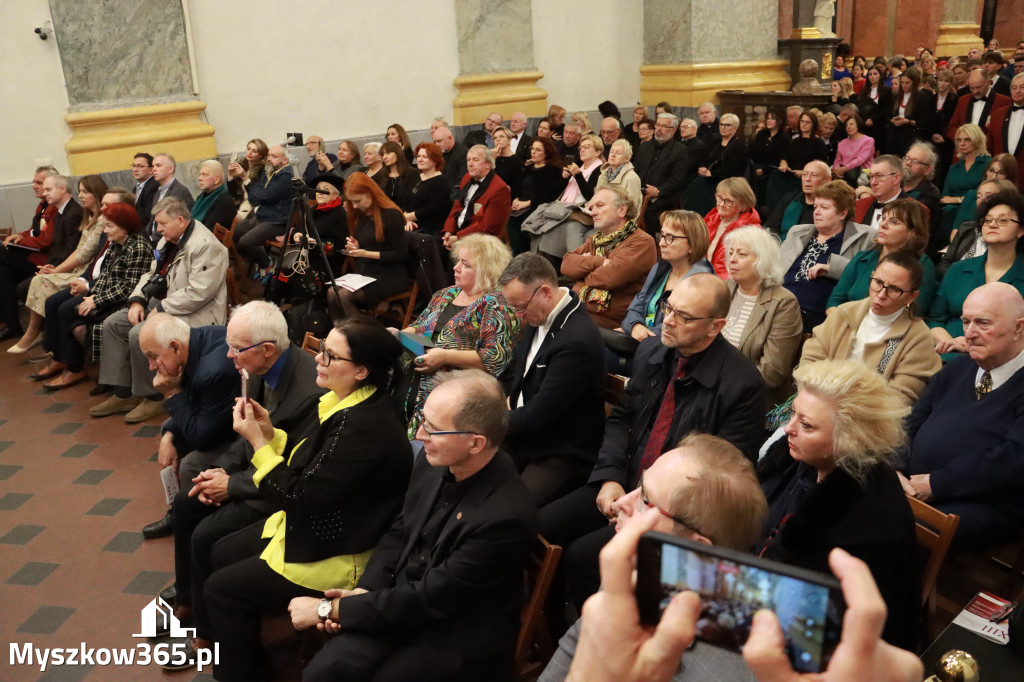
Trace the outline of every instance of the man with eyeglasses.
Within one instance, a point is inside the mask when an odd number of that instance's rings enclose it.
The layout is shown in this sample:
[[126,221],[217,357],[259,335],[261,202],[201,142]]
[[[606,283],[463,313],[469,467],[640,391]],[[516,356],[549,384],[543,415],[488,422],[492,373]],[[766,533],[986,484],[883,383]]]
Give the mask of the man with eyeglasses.
[[989,152],[994,156],[1004,153],[1009,153],[1016,158],[1018,166],[1018,187],[1024,188],[1024,73],[1017,73],[1010,83],[1010,92],[1011,104],[997,109],[993,113],[987,135]]
[[[175,539],[175,582],[159,594],[175,611],[176,617],[186,622],[192,618],[192,606],[203,604],[202,593],[206,577],[212,573],[212,547],[218,540],[266,517],[276,510],[261,497],[253,481],[252,447],[243,437],[235,436],[221,453],[191,452],[182,459],[179,471],[181,490],[174,498],[170,520]],[[246,394],[268,410],[273,424],[295,439],[313,432],[318,423],[317,405],[324,390],[316,385],[316,367],[312,356],[289,342],[286,320],[278,307],[266,301],[251,301],[234,311],[225,331],[226,352],[219,348],[232,366],[232,383],[240,387],[240,371],[246,370],[248,377]],[[196,633],[203,638],[211,633]]]
[[604,429],[604,390],[606,382],[604,347],[597,327],[576,293],[558,286],[556,270],[547,259],[536,253],[523,253],[513,259],[498,279],[506,301],[525,324],[513,355],[511,387],[509,394],[510,422],[504,445],[514,459],[526,485],[541,506],[583,485],[593,467]]
[[[633,491],[621,497],[616,504],[615,533],[619,532],[626,523],[650,509],[657,509],[659,517],[651,530],[673,534],[699,543],[748,552],[760,537],[767,512],[767,504],[752,465],[735,446],[720,438],[704,434],[691,434],[654,462]],[[674,677],[673,681],[694,679],[686,671],[714,671],[716,679],[752,679],[741,655],[701,642],[696,642],[683,657],[684,672]],[[559,646],[540,678],[540,682],[560,682],[564,680],[573,661],[579,640],[582,620],[578,620],[559,641]]]
[[644,216],[644,225],[647,232],[652,234],[658,230],[660,214],[664,211],[678,208],[691,166],[688,147],[673,138],[679,126],[679,120],[675,115],[666,112],[658,115],[655,125],[654,138],[648,143],[642,144],[638,150],[634,150],[634,169],[641,179],[643,196],[650,198]]
[[731,303],[726,284],[714,274],[699,273],[682,280],[662,304],[664,318],[660,335],[641,342],[634,357],[633,372],[624,397],[609,416],[600,450],[588,484],[541,509],[541,534],[551,542],[567,547],[565,559],[569,572],[570,591],[577,606],[598,588],[597,554],[614,533],[607,523],[618,515],[616,504],[627,491],[637,487],[645,471],[686,435],[699,431],[726,439],[753,462],[764,435],[765,384],[756,367],[721,335]]
[[155,204],[158,190],[158,183],[152,180],[154,156],[144,152],[135,153],[131,166],[131,173],[137,184],[133,190],[135,197],[135,206],[142,225],[148,225],[152,216],[152,209]]
[[652,237],[636,226],[637,208],[621,185],[609,185],[596,192],[588,205],[594,222],[595,232],[578,248],[565,254],[561,266],[561,274],[575,281],[573,288],[598,326],[609,329],[619,327],[633,298],[641,288],[648,272],[657,260],[656,246]]
[[903,170],[903,164],[898,157],[891,155],[883,155],[876,158],[869,171],[870,189],[870,195],[857,200],[855,208],[855,222],[877,229],[882,217],[882,213],[884,205],[899,198],[906,198],[910,196],[902,190]]
[[523,568],[537,532],[536,509],[509,456],[498,449],[506,431],[508,415],[504,394],[496,379],[480,370],[460,370],[443,376],[424,404],[417,437],[424,442],[424,455],[416,460],[405,502],[398,519],[381,540],[354,591],[328,590],[324,600],[306,597],[293,599],[289,607],[295,629],[317,628],[333,634],[303,672],[305,682],[348,679],[493,680],[497,670],[510,670],[520,618]]
[[928,210],[930,242],[926,252],[934,259],[938,259],[940,249],[947,245],[936,235],[940,235],[941,207],[941,190],[932,182],[939,157],[931,143],[918,141],[912,144],[903,157],[903,170],[902,189],[910,197],[918,201]]
[[781,240],[785,241],[789,229],[795,225],[813,224],[814,198],[815,190],[831,179],[831,170],[825,162],[817,160],[812,160],[805,165],[800,176],[801,188],[783,197],[763,225],[779,236]]

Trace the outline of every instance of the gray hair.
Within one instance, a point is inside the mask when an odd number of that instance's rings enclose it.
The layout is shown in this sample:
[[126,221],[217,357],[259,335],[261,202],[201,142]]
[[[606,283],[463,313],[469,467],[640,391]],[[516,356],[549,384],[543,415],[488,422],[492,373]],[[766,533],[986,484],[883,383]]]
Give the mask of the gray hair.
[[[928,172],[925,176],[927,180],[932,180],[935,175],[935,167],[939,160],[938,154],[930,143],[919,141],[911,145],[908,151],[916,149],[925,153],[927,159],[927,163],[930,167]],[[904,175],[908,174],[905,171]]]
[[745,226],[726,233],[724,240],[725,249],[729,249],[733,245],[742,244],[749,248],[755,258],[754,267],[762,281],[762,286],[766,288],[781,285],[786,269],[781,258],[781,246],[778,238],[765,229],[758,226]]
[[218,159],[209,159],[204,161],[200,165],[200,169],[207,169],[213,171],[215,175],[223,180],[225,173],[223,165]]
[[[363,149],[364,153],[369,150],[375,153],[379,152],[379,148],[381,145],[381,143],[375,142],[369,142],[363,145]],[[374,149],[370,150],[371,146]]]
[[612,143],[609,150],[617,146],[621,148],[627,160],[630,160],[632,157],[633,150],[631,145],[628,140],[621,138]]
[[70,186],[70,181],[68,177],[56,172],[47,176],[47,179],[52,179],[54,185],[61,186],[66,189]]
[[677,128],[679,125],[679,118],[674,114],[668,112],[664,112],[657,115],[657,120],[666,119],[670,119],[673,128]]
[[167,216],[171,218],[183,218],[187,221],[191,221],[192,217],[190,210],[182,201],[174,197],[167,196],[162,199],[153,207],[152,214],[154,216],[161,212],[166,212]]
[[484,159],[489,165],[493,167],[495,162],[494,159],[494,155],[492,150],[484,145],[480,144],[471,146],[469,151],[477,150],[483,153]]
[[182,319],[168,314],[152,315],[152,318],[145,323],[151,325],[155,341],[162,348],[167,349],[173,340],[186,345],[189,341],[191,329],[188,323]]
[[500,385],[495,377],[479,369],[463,369],[437,373],[437,383],[435,388],[447,384],[459,387],[462,393],[460,404],[454,415],[453,424],[456,429],[469,431],[485,437],[491,447],[497,448],[504,438],[508,428],[509,412],[505,397]]
[[607,191],[613,194],[614,198],[613,203],[616,207],[623,206],[627,207],[625,218],[628,221],[636,219],[639,212],[637,204],[631,198],[625,188],[618,184],[610,184],[602,187],[599,191]]
[[37,167],[34,172],[33,175],[41,173],[46,173],[48,177],[59,174],[57,170],[54,166],[50,165],[43,165]]
[[173,156],[169,153],[163,152],[155,154],[154,158],[163,157],[169,161],[172,168],[176,168],[176,162]]
[[502,287],[515,279],[527,286],[537,283],[550,285],[557,288],[558,274],[549,260],[537,252],[525,252],[514,257],[499,277],[498,284]]
[[248,324],[250,332],[250,343],[272,342],[281,353],[286,352],[290,345],[287,322],[279,307],[267,301],[261,300],[253,300],[237,308],[232,315],[232,319],[244,319]]

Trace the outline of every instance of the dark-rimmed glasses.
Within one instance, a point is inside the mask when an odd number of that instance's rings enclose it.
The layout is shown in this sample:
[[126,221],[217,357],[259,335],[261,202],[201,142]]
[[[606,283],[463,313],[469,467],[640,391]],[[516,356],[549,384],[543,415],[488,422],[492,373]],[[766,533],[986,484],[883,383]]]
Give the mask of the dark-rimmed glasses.
[[319,351],[317,356],[319,364],[324,367],[328,367],[332,361],[345,361],[354,363],[353,359],[340,356],[334,355],[326,348],[325,339],[319,339]]
[[238,356],[247,351],[261,345],[265,343],[269,343],[273,344],[273,341],[261,341],[239,349],[235,348],[228,343],[228,352],[234,355]]
[[898,298],[909,292],[901,288],[894,285],[887,285],[880,279],[873,277],[869,279],[869,288],[874,292],[881,292],[884,288],[887,297],[894,298]]
[[528,308],[535,296],[539,289],[544,286],[543,284],[536,286],[526,303],[521,306],[513,305],[510,302],[509,305],[516,314],[520,314],[525,312]]
[[684,235],[674,235],[661,232],[656,232],[654,236],[657,241],[664,241],[666,245],[670,246],[677,240],[685,240],[689,241],[688,237]]
[[674,318],[682,325],[684,326],[692,322],[703,320],[716,319],[710,316],[706,317],[689,317],[681,311],[675,309],[670,306],[667,301],[663,301],[659,304],[659,308],[663,314],[665,319]]
[[475,432],[467,430],[432,430],[428,425],[422,410],[417,410],[414,415],[415,419],[424,433],[428,438],[432,438],[436,436],[455,435],[479,435]]
[[680,525],[693,531],[699,535],[712,540],[711,536],[699,529],[693,522],[675,515],[657,506],[651,502],[647,496],[644,484],[643,477],[641,477],[640,488],[641,499],[644,505],[650,508],[656,509],[662,515]]

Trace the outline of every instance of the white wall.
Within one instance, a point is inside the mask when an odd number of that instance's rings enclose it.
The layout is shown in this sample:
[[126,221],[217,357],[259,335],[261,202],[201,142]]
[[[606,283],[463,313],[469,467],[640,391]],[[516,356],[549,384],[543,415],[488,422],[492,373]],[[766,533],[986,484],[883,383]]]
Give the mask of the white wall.
[[546,75],[537,84],[548,92],[548,103],[565,107],[569,112],[577,110],[592,111],[604,100],[610,100],[618,104],[626,121],[631,121],[631,108],[638,100],[643,47],[643,0],[533,0],[534,51],[537,68]]
[[281,141],[287,130],[334,139],[384,133],[388,124],[396,121],[408,129],[427,128],[435,115],[450,117],[458,59],[453,0],[410,1],[406,0],[305,0],[296,3],[279,0],[246,0],[240,3],[221,0],[189,0],[201,98],[207,105],[208,120],[216,129],[216,143],[219,151],[242,150],[249,139],[259,137],[271,144]]

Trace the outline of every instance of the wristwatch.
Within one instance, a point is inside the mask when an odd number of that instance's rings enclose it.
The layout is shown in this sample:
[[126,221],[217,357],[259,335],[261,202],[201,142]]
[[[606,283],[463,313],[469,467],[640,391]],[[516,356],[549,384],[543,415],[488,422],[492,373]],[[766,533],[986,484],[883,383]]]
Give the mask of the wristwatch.
[[323,598],[317,608],[317,614],[321,622],[323,622],[329,619],[332,613],[333,607],[333,599]]

